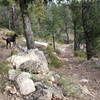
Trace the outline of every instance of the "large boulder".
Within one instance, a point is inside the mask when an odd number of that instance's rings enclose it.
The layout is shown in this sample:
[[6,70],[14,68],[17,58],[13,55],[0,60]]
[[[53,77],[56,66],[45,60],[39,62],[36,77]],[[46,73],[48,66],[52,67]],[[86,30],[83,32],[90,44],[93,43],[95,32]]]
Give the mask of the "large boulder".
[[40,73],[46,73],[50,70],[48,68],[48,64],[46,58],[47,57],[45,57],[43,52],[38,50],[39,49],[30,49],[32,50],[28,50],[27,52],[22,52],[16,55],[14,55],[9,58],[8,57],[8,61],[12,63],[12,65],[16,66],[16,68],[20,68],[24,70],[26,69],[27,70],[31,70],[34,74],[34,72],[37,73],[35,72]]
[[31,75],[29,73],[23,72],[21,74],[17,76],[16,81],[19,88],[20,89],[20,93],[23,95],[27,95],[35,91],[35,86],[34,82],[30,79],[31,77]]

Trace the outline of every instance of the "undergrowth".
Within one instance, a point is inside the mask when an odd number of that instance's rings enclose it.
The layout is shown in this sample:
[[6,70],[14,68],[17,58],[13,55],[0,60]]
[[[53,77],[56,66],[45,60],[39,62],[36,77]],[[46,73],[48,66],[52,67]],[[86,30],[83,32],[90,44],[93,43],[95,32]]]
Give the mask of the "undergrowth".
[[8,65],[7,67],[8,62],[4,61],[2,62],[0,62],[0,74],[3,75],[7,74],[9,69]]
[[59,60],[57,56],[52,53],[56,53],[52,47],[50,46],[49,45],[45,51],[44,49],[44,52],[46,55],[49,66],[52,67],[58,68],[62,66],[62,62]]
[[81,63],[83,63],[86,59],[87,57],[85,52],[81,51],[74,51],[74,56],[77,57],[78,61]]
[[74,51],[74,56],[79,57],[80,57],[83,58],[81,57],[86,58],[86,53],[82,51]]
[[81,95],[81,92],[80,87],[77,82],[77,79],[74,78],[70,76],[71,77],[61,77],[58,82],[59,86],[63,89],[64,95],[70,96],[74,96],[77,97]]

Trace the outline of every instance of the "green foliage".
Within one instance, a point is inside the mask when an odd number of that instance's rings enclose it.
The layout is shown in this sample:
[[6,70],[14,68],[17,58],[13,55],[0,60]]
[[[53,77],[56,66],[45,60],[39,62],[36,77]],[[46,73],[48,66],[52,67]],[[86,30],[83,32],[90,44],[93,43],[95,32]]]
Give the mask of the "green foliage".
[[54,79],[53,75],[45,75],[43,78],[43,82],[47,84],[48,85],[50,85],[48,84],[54,80],[51,79]]
[[46,55],[48,63],[50,67],[53,67],[58,68],[62,66],[63,65],[59,58],[57,57],[58,56],[52,53],[55,53],[53,47],[49,46],[48,45],[47,49],[44,50],[44,52],[47,56]]
[[8,62],[3,62],[5,61],[1,62],[0,63],[0,74],[3,75],[7,74],[9,69],[8,65],[7,67]]
[[5,28],[3,27],[7,27],[8,29],[9,24],[9,20],[8,16],[6,12],[7,12],[7,7],[2,5],[0,5],[0,13],[1,11],[0,16],[0,27]]
[[33,81],[37,79],[37,75],[36,74],[32,74],[32,79]]
[[95,46],[96,40],[99,36],[100,38],[100,26],[98,26],[100,23],[100,15],[98,14],[99,12],[98,13],[99,9],[97,5],[99,5],[96,3],[99,3],[95,0],[96,1],[86,2],[82,2],[82,15],[83,25],[85,34],[87,49],[86,47],[87,51],[87,58],[89,59],[95,56],[96,55],[98,55],[96,49],[96,47],[95,47],[97,44]]
[[50,53],[54,51],[53,47],[49,46],[46,48],[47,53],[48,52],[50,52]]
[[57,56],[51,53],[48,54],[48,58],[49,66],[52,66],[50,67],[54,66],[53,67],[58,68],[62,66],[62,62],[56,57]]
[[9,1],[7,0],[0,0],[0,4],[6,6],[10,5],[9,4]]
[[22,74],[21,73],[21,69],[16,69],[16,75]]
[[24,38],[24,35],[22,34],[20,35],[18,35],[18,39],[20,39]]
[[8,35],[6,36],[12,36],[16,33],[14,31],[10,31],[4,34]]
[[[82,2],[78,0],[66,0],[69,3],[63,3],[61,2],[65,0],[58,0],[57,1],[58,4],[53,3],[55,2],[50,2],[53,0],[19,0],[23,2],[23,6],[27,6],[26,7],[29,13],[31,19],[33,34],[34,32],[34,37],[42,38],[46,40],[47,41],[52,40],[52,33],[56,34],[55,35],[55,39],[58,43],[59,41],[63,42],[62,39],[62,35],[65,34],[70,34],[75,32],[73,31],[76,31],[76,35],[75,39],[77,44],[79,45],[83,43],[85,43],[85,39],[83,26],[82,19]],[[100,49],[99,43],[100,44],[99,40],[100,34],[100,12],[100,8],[99,4],[100,4],[99,0],[96,0],[85,5],[91,5],[88,12],[89,12],[89,15],[90,16],[84,17],[89,19],[85,22],[88,22],[88,31],[89,29],[92,36],[92,42],[90,42],[94,45],[92,46],[97,50],[95,51],[99,53]],[[13,9],[11,8],[14,4],[15,6],[15,1],[20,1],[18,0],[0,0],[0,27],[4,27],[9,28],[9,23],[10,19],[12,22],[12,18],[8,18],[10,17],[8,15],[10,14],[9,9]],[[23,27],[20,10],[18,6],[16,6],[17,12],[15,13],[19,16],[18,18],[20,22],[19,26],[21,29],[22,32],[23,31],[22,27]],[[12,35],[14,33],[7,33],[8,35]],[[83,55],[77,54],[80,56],[85,56]],[[74,27],[75,24],[75,29]],[[25,4],[27,5],[24,5]]]
[[96,37],[98,38],[95,38],[93,46],[95,47],[95,51],[97,52],[97,55],[95,55],[99,57],[100,55],[100,37]]
[[80,87],[78,83],[78,79],[77,81],[76,77],[72,77],[70,76],[68,77],[63,77],[59,79],[58,84],[59,85],[63,88],[63,91],[65,95],[71,96],[75,96],[76,97],[81,95],[81,91]]
[[77,57],[87,58],[86,57],[86,53],[82,51],[74,51],[74,55]]

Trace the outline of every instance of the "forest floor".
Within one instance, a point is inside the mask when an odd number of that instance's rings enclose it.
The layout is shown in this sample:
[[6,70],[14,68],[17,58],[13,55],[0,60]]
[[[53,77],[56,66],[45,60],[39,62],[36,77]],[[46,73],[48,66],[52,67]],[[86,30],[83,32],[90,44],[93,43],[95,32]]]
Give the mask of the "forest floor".
[[[69,96],[70,99],[67,100],[100,100],[100,69],[98,69],[94,68],[89,65],[90,66],[85,66],[84,62],[80,62],[80,60],[76,57],[74,57],[73,52],[73,51],[70,45],[62,45],[58,48],[62,48],[64,50],[62,50],[63,52],[60,56],[60,58],[64,59],[64,65],[62,67],[58,68],[54,68],[53,70],[54,70],[58,73],[65,76],[65,77],[69,77],[73,79],[74,80],[76,79],[80,81],[84,80],[82,81],[86,82],[85,81],[88,83],[84,84],[85,89],[84,87],[84,89],[87,91],[87,95],[85,94],[86,95],[82,98],[72,98]],[[87,62],[86,60],[85,62]]]
[[[61,55],[59,57],[63,59],[64,65],[62,67],[58,68],[52,68],[52,70],[53,70],[60,74],[60,75],[64,75],[65,77],[69,77],[68,76],[77,78],[79,80],[85,80],[89,81],[85,84],[88,89],[89,90],[85,90],[87,91],[87,95],[83,98],[74,98],[73,96],[73,99],[70,95],[68,98],[70,98],[67,100],[100,100],[100,70],[90,67],[92,66],[87,67],[83,66],[83,65],[77,58],[73,56],[73,51],[71,47],[67,45],[62,45],[58,47],[64,50],[61,51],[63,51]],[[3,40],[2,39],[2,35],[0,35],[0,62],[7,60],[5,59],[9,57],[11,53],[11,49],[6,49],[5,45],[5,41]],[[3,100],[5,99],[2,99],[2,95],[0,95],[0,100]],[[74,78],[73,79],[74,81]]]

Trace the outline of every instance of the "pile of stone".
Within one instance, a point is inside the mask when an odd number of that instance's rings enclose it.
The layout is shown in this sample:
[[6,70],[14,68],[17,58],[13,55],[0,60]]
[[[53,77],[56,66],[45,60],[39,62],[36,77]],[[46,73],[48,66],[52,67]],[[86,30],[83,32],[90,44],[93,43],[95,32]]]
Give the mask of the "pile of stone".
[[61,76],[57,75],[53,72],[49,71],[48,64],[43,52],[38,50],[39,49],[31,49],[33,50],[29,50],[26,52],[22,52],[12,56],[7,60],[10,62],[10,66],[11,68],[8,73],[9,79],[13,84],[13,88],[10,84],[6,86],[5,91],[8,92],[9,90],[9,93],[15,95],[20,99],[17,100],[65,100],[65,96],[64,98],[63,93],[60,87],[58,87],[56,83],[56,79],[60,77]]

